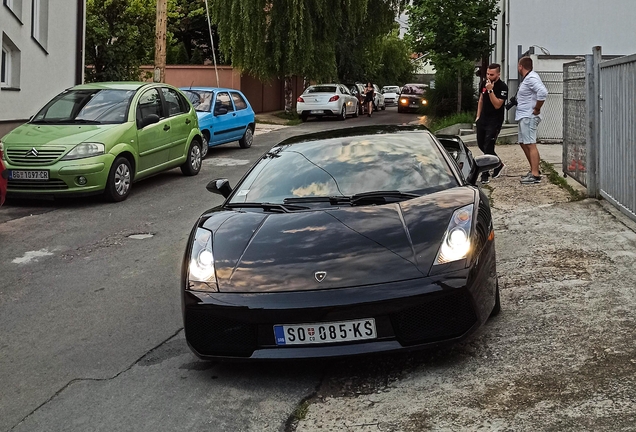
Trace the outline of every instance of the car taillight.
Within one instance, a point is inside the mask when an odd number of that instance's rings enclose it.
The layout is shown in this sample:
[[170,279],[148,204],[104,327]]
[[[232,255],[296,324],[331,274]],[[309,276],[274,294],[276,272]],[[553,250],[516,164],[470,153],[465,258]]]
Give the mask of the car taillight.
[[297,100],[297,102],[304,102],[304,99],[302,97],[298,97]]
[[339,96],[337,95],[333,96],[329,99],[329,102],[333,102],[339,100]]

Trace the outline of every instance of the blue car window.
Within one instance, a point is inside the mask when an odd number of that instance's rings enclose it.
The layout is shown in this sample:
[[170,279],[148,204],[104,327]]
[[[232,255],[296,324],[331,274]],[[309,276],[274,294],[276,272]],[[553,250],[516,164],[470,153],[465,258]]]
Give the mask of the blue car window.
[[234,92],[231,93],[231,94],[237,111],[242,110],[247,108],[247,104],[241,95],[241,94]]
[[226,108],[228,112],[234,111],[234,109],[229,93],[225,92],[220,92],[222,93],[218,93],[215,105],[215,110],[218,108],[222,107]]

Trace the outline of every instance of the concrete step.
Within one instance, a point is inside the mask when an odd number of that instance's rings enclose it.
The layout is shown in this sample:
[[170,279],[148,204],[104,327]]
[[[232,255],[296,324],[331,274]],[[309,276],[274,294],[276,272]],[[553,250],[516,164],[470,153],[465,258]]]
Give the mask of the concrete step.
[[475,133],[475,130],[473,129],[468,129],[460,128],[459,131],[459,136],[463,136],[473,134]]

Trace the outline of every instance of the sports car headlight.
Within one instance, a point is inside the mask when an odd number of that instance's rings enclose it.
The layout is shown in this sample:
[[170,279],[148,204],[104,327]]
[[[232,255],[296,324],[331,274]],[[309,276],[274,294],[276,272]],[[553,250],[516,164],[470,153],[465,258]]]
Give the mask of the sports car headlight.
[[80,159],[100,155],[104,154],[104,144],[100,143],[82,143],[73,148],[73,149],[62,158],[62,160],[69,160]]
[[473,218],[473,203],[455,211],[443,239],[442,244],[437,255],[434,265],[439,265],[466,258],[471,248],[470,236]]
[[189,289],[200,291],[209,291],[218,292],[215,273],[214,258],[212,248],[212,232],[202,228],[197,228],[190,257],[188,280]]

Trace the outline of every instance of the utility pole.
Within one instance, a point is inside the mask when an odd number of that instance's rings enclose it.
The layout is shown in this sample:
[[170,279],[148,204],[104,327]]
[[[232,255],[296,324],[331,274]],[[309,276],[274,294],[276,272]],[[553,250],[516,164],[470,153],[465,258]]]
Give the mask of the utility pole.
[[165,82],[166,49],[167,14],[167,0],[157,0],[156,13],[156,23],[155,46],[155,66],[153,80],[155,82]]

